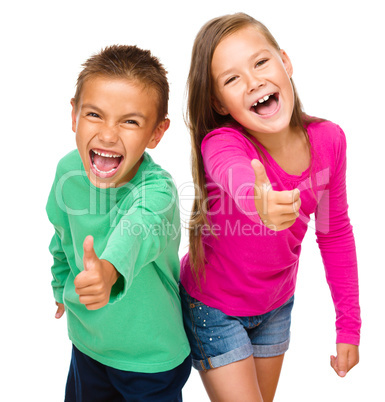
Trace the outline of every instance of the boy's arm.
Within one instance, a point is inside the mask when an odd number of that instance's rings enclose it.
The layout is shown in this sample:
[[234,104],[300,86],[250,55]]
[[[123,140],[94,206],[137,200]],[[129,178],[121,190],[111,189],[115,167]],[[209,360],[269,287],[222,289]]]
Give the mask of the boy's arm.
[[174,246],[170,248],[170,253],[177,256],[180,238],[180,225],[177,194],[176,189],[171,180],[163,178],[162,180],[154,180],[139,189],[134,204],[126,211],[122,211],[121,218],[108,240],[106,247],[99,258],[110,262],[115,268],[119,274],[118,278],[111,291],[110,302],[118,301],[126,292],[135,277],[143,267],[156,260],[165,250],[172,241]]
[[64,286],[70,271],[66,256],[62,248],[60,236],[55,232],[50,244],[49,249],[53,257],[53,264],[51,268],[53,279],[51,283],[53,290],[55,301],[59,303],[63,304],[63,296]]

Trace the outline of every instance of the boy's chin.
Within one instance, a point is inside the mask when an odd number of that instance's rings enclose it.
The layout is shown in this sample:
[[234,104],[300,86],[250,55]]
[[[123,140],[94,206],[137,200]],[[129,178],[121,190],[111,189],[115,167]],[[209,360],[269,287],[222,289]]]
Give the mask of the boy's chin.
[[114,179],[115,178],[104,178],[97,175],[95,175],[92,171],[87,174],[89,180],[95,187],[104,189],[105,188],[114,188],[118,186],[118,185]]

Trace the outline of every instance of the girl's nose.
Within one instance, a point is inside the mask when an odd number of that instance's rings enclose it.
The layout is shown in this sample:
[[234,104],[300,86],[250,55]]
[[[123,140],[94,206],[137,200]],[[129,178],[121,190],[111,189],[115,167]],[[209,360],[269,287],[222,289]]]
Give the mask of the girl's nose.
[[259,77],[254,73],[255,74],[251,73],[248,75],[247,82],[247,89],[248,93],[250,93],[263,86],[265,82],[263,78]]

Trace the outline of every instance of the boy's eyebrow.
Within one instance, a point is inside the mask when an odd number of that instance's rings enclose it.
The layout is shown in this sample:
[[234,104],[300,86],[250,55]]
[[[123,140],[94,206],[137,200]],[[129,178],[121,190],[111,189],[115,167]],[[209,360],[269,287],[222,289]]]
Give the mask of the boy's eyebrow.
[[145,120],[147,120],[147,117],[141,113],[139,112],[133,112],[126,114],[122,116],[122,118],[126,118],[137,117],[141,118]]
[[[147,120],[147,117],[140,112],[132,112],[125,114],[120,118],[128,118],[137,117]],[[95,105],[87,103],[82,105],[82,108],[87,108],[92,109],[96,111],[101,114],[103,113],[103,111]]]

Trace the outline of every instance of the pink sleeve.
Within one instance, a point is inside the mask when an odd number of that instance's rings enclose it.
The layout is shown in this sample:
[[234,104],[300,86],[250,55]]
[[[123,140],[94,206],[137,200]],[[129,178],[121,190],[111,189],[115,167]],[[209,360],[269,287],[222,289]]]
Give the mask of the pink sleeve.
[[234,200],[241,212],[248,216],[253,222],[261,222],[255,207],[254,198],[254,189],[255,177],[251,162],[252,158],[258,158],[257,154],[251,156],[252,150],[248,148],[247,138],[243,138],[241,134],[230,128],[222,128],[209,133],[202,142],[202,154],[206,173],[219,188],[224,191]]
[[325,268],[327,281],[330,288],[336,312],[337,343],[359,344],[361,323],[359,301],[358,277],[356,251],[353,232],[348,215],[348,209],[346,189],[346,140],[343,131],[338,127],[338,133],[337,138],[333,138],[334,148],[334,165],[330,166],[329,182],[318,205],[315,215],[316,219],[316,235]]

